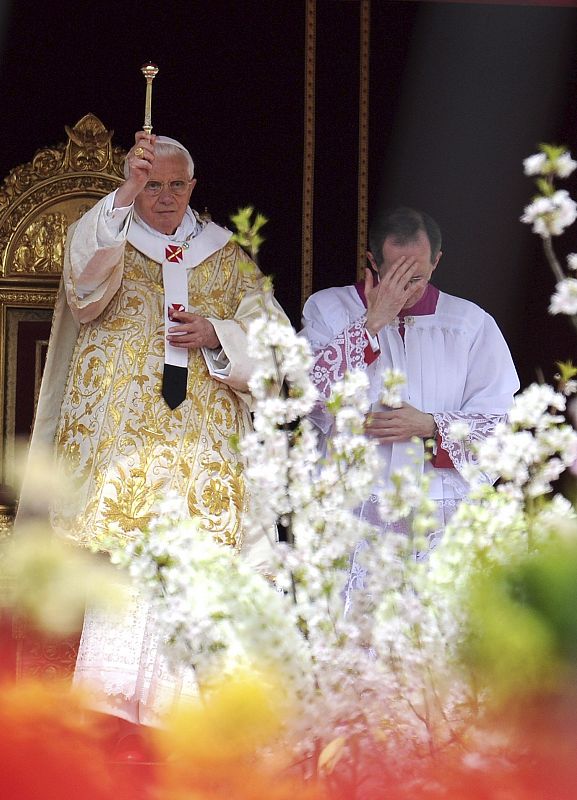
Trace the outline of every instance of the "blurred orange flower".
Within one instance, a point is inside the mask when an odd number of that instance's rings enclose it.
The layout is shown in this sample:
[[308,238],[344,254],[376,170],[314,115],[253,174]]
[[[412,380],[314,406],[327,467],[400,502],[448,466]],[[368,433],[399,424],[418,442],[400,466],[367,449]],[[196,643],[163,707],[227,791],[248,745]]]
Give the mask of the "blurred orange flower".
[[83,709],[80,699],[71,692],[69,685],[59,685],[54,682],[45,685],[37,681],[23,681],[15,683],[9,682],[0,684],[0,797],[10,800],[99,800],[122,799],[131,797],[127,786],[124,791],[122,775],[113,775],[109,764],[105,739],[97,721]]

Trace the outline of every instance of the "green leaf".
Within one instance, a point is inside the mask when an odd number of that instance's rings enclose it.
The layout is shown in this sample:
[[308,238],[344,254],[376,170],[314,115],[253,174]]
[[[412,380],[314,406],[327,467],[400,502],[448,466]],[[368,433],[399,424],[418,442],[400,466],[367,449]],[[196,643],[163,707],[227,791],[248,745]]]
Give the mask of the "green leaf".
[[563,153],[567,152],[567,147],[545,143],[539,143],[539,149],[552,161],[556,161]]
[[234,453],[240,453],[239,441],[240,443],[239,434],[231,434],[228,439],[229,446]]
[[250,219],[253,213],[254,209],[251,205],[247,207],[238,209],[236,215],[232,215],[230,218],[239,234],[248,234],[251,226]]
[[242,208],[238,209],[237,213],[230,217],[236,231],[232,238],[244,248],[248,250],[253,257],[257,255],[264,239],[259,233],[261,229],[269,220],[261,213],[257,213],[253,221],[254,207],[252,206]]
[[[254,263],[246,261],[248,262],[240,262],[238,265],[239,272],[243,275],[250,275],[255,271],[256,267]],[[233,240],[238,241],[234,236],[233,235]]]
[[565,383],[577,376],[577,367],[573,365],[571,361],[563,362],[557,361],[559,362],[555,362],[560,374],[560,378],[563,383]]
[[548,197],[553,195],[555,188],[552,181],[549,179],[541,177],[541,178],[536,179],[535,183],[541,194]]

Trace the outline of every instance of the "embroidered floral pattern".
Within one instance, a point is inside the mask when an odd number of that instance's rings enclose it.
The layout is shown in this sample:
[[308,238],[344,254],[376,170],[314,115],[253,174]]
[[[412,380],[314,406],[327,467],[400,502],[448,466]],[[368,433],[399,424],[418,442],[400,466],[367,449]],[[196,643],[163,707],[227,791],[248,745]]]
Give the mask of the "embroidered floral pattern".
[[331,393],[331,384],[343,379],[345,372],[349,370],[359,369],[365,369],[367,365],[364,357],[365,349],[369,343],[365,328],[366,316],[364,315],[340,332],[324,349],[317,353],[311,374],[313,383],[321,396],[328,398]]

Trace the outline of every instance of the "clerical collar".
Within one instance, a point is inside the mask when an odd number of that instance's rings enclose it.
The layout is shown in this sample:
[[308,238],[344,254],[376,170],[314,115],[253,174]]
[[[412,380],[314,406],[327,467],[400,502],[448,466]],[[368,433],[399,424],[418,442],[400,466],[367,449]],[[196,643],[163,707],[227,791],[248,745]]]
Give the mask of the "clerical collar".
[[[402,319],[407,316],[413,316],[430,315],[435,313],[439,296],[439,292],[438,288],[428,283],[422,297],[411,307],[400,311],[398,317]],[[360,281],[355,284],[355,288],[365,309],[367,305],[364,289],[364,281]]]
[[407,316],[411,316],[430,315],[435,313],[439,295],[439,291],[436,287],[429,283],[428,283],[424,293],[420,299],[411,307],[407,309],[402,309],[399,313],[399,318],[403,318]]
[[155,229],[147,223],[134,210],[134,220],[148,233],[160,239],[181,243],[195,237],[202,230],[203,226],[201,222],[197,219],[190,207],[187,206],[183,219],[174,234],[165,234]]

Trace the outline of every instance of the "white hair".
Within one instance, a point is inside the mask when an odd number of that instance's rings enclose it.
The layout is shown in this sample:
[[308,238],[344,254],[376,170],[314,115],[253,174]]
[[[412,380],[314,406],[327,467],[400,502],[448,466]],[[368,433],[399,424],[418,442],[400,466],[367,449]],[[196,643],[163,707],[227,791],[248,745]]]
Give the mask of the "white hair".
[[[194,162],[189,152],[181,143],[174,139],[166,136],[157,136],[154,145],[156,155],[165,157],[178,155],[184,158],[187,164],[189,175],[189,180],[192,180],[194,173]],[[125,159],[124,166],[124,175],[126,179],[129,174],[128,162]]]

